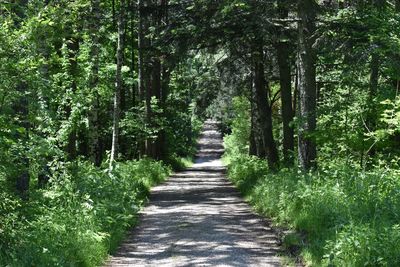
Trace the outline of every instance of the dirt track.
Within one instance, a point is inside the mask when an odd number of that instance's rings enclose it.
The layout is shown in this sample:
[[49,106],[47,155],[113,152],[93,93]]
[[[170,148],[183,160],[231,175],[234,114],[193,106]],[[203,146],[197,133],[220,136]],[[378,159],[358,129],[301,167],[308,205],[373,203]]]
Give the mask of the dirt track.
[[241,266],[280,266],[280,261],[276,254],[278,250],[277,242],[274,233],[264,220],[252,212],[250,206],[246,204],[232,184],[225,177],[225,168],[220,159],[223,152],[222,141],[215,122],[206,121],[200,141],[198,156],[194,166],[184,171],[173,175],[164,183],[154,188],[151,193],[150,202],[141,213],[139,225],[133,229],[130,235],[107,264],[107,266]]

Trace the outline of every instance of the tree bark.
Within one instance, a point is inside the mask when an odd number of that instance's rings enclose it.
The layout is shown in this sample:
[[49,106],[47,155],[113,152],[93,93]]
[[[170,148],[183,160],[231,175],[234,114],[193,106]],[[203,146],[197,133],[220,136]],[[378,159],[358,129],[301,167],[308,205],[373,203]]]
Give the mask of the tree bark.
[[250,146],[249,153],[250,155],[254,155],[260,158],[265,158],[267,153],[266,154],[265,148],[262,141],[262,135],[260,125],[259,113],[257,107],[258,105],[256,104],[258,100],[257,98],[257,94],[256,85],[254,72],[251,79],[251,125]]
[[252,123],[251,124],[250,138],[249,145],[249,155],[252,156],[257,156],[257,146],[254,134],[254,127]]
[[[138,99],[139,105],[142,105],[145,98],[145,91],[146,93],[145,84],[145,74],[146,70],[145,65],[145,54],[146,40],[145,36],[146,28],[146,23],[147,19],[144,10],[144,0],[138,0]],[[145,140],[138,140],[139,148],[139,157],[143,157],[146,153],[146,147]]]
[[268,162],[268,164],[271,169],[275,169],[277,167],[279,160],[278,152],[276,146],[273,135],[272,124],[272,111],[270,106],[268,102],[269,100],[269,92],[265,78],[264,71],[264,62],[263,64],[264,52],[262,46],[262,41],[257,46],[257,50],[254,57],[254,69],[255,91],[255,102],[257,117],[257,123],[259,127],[261,136],[262,143]]
[[[13,110],[17,119],[17,125],[22,129],[18,131],[17,130],[15,138],[23,149],[21,150],[16,163],[19,168],[19,172],[16,181],[16,189],[22,199],[27,200],[29,197],[29,192],[30,176],[29,172],[30,164],[28,153],[29,149],[29,133],[30,129],[29,114],[29,109],[28,84],[23,79],[18,79],[16,90],[18,93],[18,98],[13,106]],[[14,25],[18,28],[20,27],[23,20],[26,16],[25,11],[28,4],[28,0],[19,0],[18,3],[12,6],[12,10],[16,15],[14,21]]]
[[89,125],[89,156],[91,160],[96,166],[100,166],[101,160],[99,133],[99,87],[99,60],[100,46],[98,34],[99,34],[99,27],[98,23],[101,21],[100,6],[100,0],[91,0],[91,7],[89,27],[89,31],[92,44],[90,51],[90,56],[92,63],[89,80],[89,87],[91,95],[91,100],[88,117]]
[[[374,51],[371,56],[370,69],[370,76],[368,96],[367,111],[366,122],[367,128],[368,133],[375,131],[376,127],[376,98],[378,90],[379,76],[380,60],[379,55]],[[367,151],[369,156],[375,155],[375,149],[373,145]]]
[[[377,112],[376,107],[376,98],[378,90],[379,78],[379,71],[381,64],[381,60],[377,46],[379,45],[372,43],[374,47],[371,54],[370,71],[370,76],[369,85],[367,109],[366,124],[368,128],[367,131],[371,132],[375,131],[376,127],[376,116]],[[382,0],[374,0],[373,3],[374,7],[381,13],[386,1]],[[367,152],[369,156],[374,156],[376,151],[374,145],[369,147]]]
[[145,40],[144,33],[144,20],[145,20],[143,11],[144,5],[143,0],[138,0],[138,53],[138,93],[139,101],[143,101],[144,97],[144,61],[144,38]]
[[[72,94],[76,93],[77,85],[76,78],[78,74],[78,67],[77,58],[80,46],[79,39],[72,33],[73,29],[70,29],[72,35],[68,37],[66,41],[68,51],[67,56],[68,54],[69,68],[68,73],[71,80],[71,92]],[[68,140],[66,148],[67,156],[69,160],[75,159],[77,155],[77,127],[76,123],[72,123],[70,131],[68,135]],[[68,103],[68,105],[66,108],[67,118],[68,120],[71,114],[71,109],[72,103]]]
[[[169,75],[165,65],[161,64],[161,59],[162,53],[154,42],[157,42],[157,38],[159,35],[162,22],[167,23],[167,15],[166,5],[167,1],[162,0],[156,2],[157,4],[156,8],[153,12],[153,17],[152,25],[156,30],[155,32],[157,36],[153,41],[152,46],[154,48],[154,52],[152,62],[152,97],[154,97],[158,100],[158,104],[160,108],[164,108],[164,103],[166,99],[167,95],[167,90],[164,93],[162,88],[167,89],[168,84],[164,84],[167,82],[169,83]],[[163,114],[153,114],[152,119],[153,123],[153,127],[157,127],[159,130],[156,137],[152,142],[152,154],[153,158],[158,159],[162,158],[164,142],[163,144],[163,134],[162,125],[156,125],[156,121],[154,116],[163,116]],[[166,77],[162,75],[164,70],[165,70],[164,74],[168,74]],[[165,78],[168,80],[161,80]]]
[[[145,64],[144,74],[145,96],[145,113],[146,123],[148,127],[151,127],[152,119],[152,112],[151,101],[153,94],[153,81],[151,76],[152,72],[152,67],[150,63],[150,58],[149,51],[147,51],[145,58],[147,64]],[[154,150],[153,140],[147,136],[145,142],[145,150],[144,152],[146,156],[153,157],[154,153],[153,148]]]
[[30,165],[28,154],[29,148],[29,133],[30,129],[29,114],[29,109],[28,88],[26,82],[20,81],[17,86],[17,90],[19,94],[17,101],[14,105],[13,109],[19,122],[18,123],[22,130],[17,131],[16,137],[22,148],[21,154],[18,155],[18,159],[19,173],[16,180],[16,188],[22,199],[28,199],[29,195],[28,194],[29,191],[30,177],[29,171]]
[[[131,40],[131,73],[132,77],[134,77],[136,70],[136,64],[135,57],[136,59],[135,50],[137,50],[137,38],[135,38],[135,26],[136,28],[135,19],[134,4],[134,0],[130,0],[130,20]],[[131,104],[132,106],[136,105],[137,97],[137,92],[136,88],[135,83],[132,83],[131,90],[130,95],[131,93]]]
[[121,100],[121,93],[123,84],[122,77],[122,72],[121,72],[123,64],[124,41],[125,29],[125,0],[120,0],[120,7],[118,17],[118,26],[117,24],[118,32],[118,39],[116,55],[117,62],[116,73],[116,77],[114,97],[113,116],[113,123],[112,144],[110,158],[110,169],[111,171],[114,161],[118,158],[119,136],[119,126],[120,116],[121,108],[120,110]]
[[316,54],[312,46],[315,38],[314,36],[316,29],[316,2],[313,0],[298,0],[298,14],[300,21],[298,25],[299,33],[298,77],[299,103],[299,112],[300,122],[298,136],[298,148],[299,164],[303,170],[309,170],[316,167],[316,159],[317,151],[316,144],[311,135],[316,129]]
[[[294,114],[292,104],[291,74],[289,51],[290,48],[288,42],[284,40],[287,38],[287,37],[283,29],[279,29],[280,34],[278,42],[276,46],[278,63],[280,79],[281,99],[282,118],[283,130],[283,150],[284,160],[285,164],[289,165],[293,165],[294,161],[293,157],[294,145],[294,129],[289,125],[293,120]],[[286,19],[288,16],[287,2],[280,0],[276,2],[278,2],[278,11],[280,19]]]
[[[161,98],[160,103],[163,110],[163,115],[165,118],[166,114],[165,115],[166,108],[166,103],[169,92],[169,86],[171,75],[170,71],[165,64],[164,66],[163,64],[162,68],[161,91]],[[166,133],[164,129],[162,129],[159,134],[159,153],[160,159],[166,159],[168,151],[167,150],[166,137]]]
[[250,126],[249,147],[249,155],[252,156],[258,156],[257,143],[256,136],[257,132],[256,125],[256,114],[255,105],[254,82],[254,78],[252,73],[250,77],[250,82],[249,86],[250,90]]
[[[160,108],[162,104],[161,101],[161,64],[160,60],[157,55],[156,56],[153,61],[152,76],[152,97],[155,97],[158,101],[158,105]],[[152,150],[152,157],[155,159],[161,159],[160,136],[160,132],[158,132],[156,138],[153,140],[151,140]],[[151,119],[152,123],[151,123],[153,127],[155,127],[159,128],[161,126],[156,124],[155,116],[159,116],[162,114],[152,114]]]

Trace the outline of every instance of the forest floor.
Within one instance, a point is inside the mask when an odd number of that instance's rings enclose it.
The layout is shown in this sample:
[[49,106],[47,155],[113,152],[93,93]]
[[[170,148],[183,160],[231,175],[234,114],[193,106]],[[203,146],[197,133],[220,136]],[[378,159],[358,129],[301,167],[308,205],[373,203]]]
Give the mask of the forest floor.
[[199,142],[199,149],[194,165],[186,170],[172,175],[166,182],[152,189],[149,204],[141,211],[139,224],[132,230],[125,241],[107,263],[106,266],[271,266],[280,266],[279,249],[277,238],[267,221],[256,215],[242,198],[234,186],[227,180],[221,158],[223,152],[222,139],[215,122],[207,121],[204,126]]

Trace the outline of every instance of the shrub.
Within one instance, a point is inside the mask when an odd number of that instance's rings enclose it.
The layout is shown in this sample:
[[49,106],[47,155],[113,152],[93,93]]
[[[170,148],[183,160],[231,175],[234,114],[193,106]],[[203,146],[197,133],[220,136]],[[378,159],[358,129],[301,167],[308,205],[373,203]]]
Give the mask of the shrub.
[[226,159],[230,159],[242,155],[247,155],[249,148],[248,142],[250,134],[250,123],[248,111],[250,107],[250,103],[248,99],[244,97],[235,97],[233,100],[233,109],[236,117],[232,121],[232,134],[228,135],[224,137],[224,142]]
[[400,250],[397,245],[400,241],[400,229],[398,223],[398,216],[400,210],[399,177],[395,171],[376,170],[364,173],[341,166],[332,169],[310,174],[299,173],[295,170],[283,170],[277,173],[268,173],[265,161],[246,156],[242,156],[232,160],[228,169],[230,178],[248,198],[250,202],[261,213],[274,219],[275,223],[294,229],[299,233],[305,233],[307,241],[302,249],[302,253],[312,265],[357,266],[394,266],[400,261]]
[[400,259],[400,227],[398,224],[387,226],[368,224],[350,224],[337,234],[335,239],[327,242],[325,260],[325,264],[328,264],[336,266],[398,266]]
[[[63,165],[53,166],[53,174],[48,188],[39,190],[34,193],[29,201],[20,205],[15,200],[9,200],[4,207],[0,205],[0,220],[2,227],[0,244],[2,253],[0,257],[0,266],[99,266],[109,252],[115,249],[129,227],[135,223],[136,214],[145,201],[151,186],[164,180],[169,173],[169,169],[161,163],[146,159],[138,161],[132,161],[118,164],[112,173],[101,170],[86,162],[78,161]],[[7,216],[3,216],[5,206],[8,210]],[[16,220],[17,224],[12,224],[10,220]]]
[[[292,229],[296,232],[284,238],[285,247],[290,250],[293,243],[301,247],[300,252],[304,259],[309,265],[336,266],[397,266],[400,261],[400,228],[398,223],[400,214],[400,176],[398,171],[377,167],[364,172],[356,168],[351,168],[345,164],[334,162],[325,165],[321,164],[319,171],[306,174],[299,172],[295,169],[283,169],[278,172],[269,172],[265,160],[259,159],[242,154],[231,156],[227,152],[224,157],[229,157],[228,175],[258,212],[273,219],[276,224]],[[226,146],[233,145],[228,142]]]

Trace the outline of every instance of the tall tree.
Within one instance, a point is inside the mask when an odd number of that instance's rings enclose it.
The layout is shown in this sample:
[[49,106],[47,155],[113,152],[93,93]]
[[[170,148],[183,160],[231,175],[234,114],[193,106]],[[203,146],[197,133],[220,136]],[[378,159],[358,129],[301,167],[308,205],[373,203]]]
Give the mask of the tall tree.
[[263,42],[260,40],[258,40],[254,54],[254,86],[255,105],[257,122],[260,132],[259,130],[260,137],[262,141],[263,150],[265,151],[269,166],[273,169],[276,168],[279,161],[279,157],[273,135],[272,115],[272,111],[269,102],[270,99],[268,90],[264,72],[264,55]]
[[[78,65],[77,59],[80,46],[80,42],[79,38],[72,28],[69,28],[68,31],[66,41],[68,62],[69,62],[68,74],[70,82],[70,94],[75,94],[77,90]],[[68,135],[67,145],[66,149],[68,157],[71,160],[75,159],[77,155],[77,148],[76,150],[77,142],[77,127],[76,123],[72,123],[71,128]],[[70,117],[71,113],[71,108],[73,104],[71,99],[69,99],[66,109],[67,116]]]
[[[163,116],[166,117],[166,108],[167,108],[166,104],[169,92],[169,86],[171,78],[171,74],[172,64],[168,61],[169,57],[168,53],[164,51],[161,51],[160,58],[165,59],[163,60],[160,59],[160,73],[161,77],[160,92],[160,106],[163,111]],[[158,135],[157,145],[158,147],[158,158],[165,159],[167,156],[166,132],[165,129],[161,129]],[[168,10],[169,0],[161,0],[161,11],[159,15],[160,18],[159,23],[160,30],[163,25],[165,25],[164,27],[169,24],[169,8]]]
[[[16,86],[16,90],[18,93],[17,99],[13,106],[13,109],[18,127],[20,127],[19,131],[16,132],[16,138],[20,146],[19,153],[20,151],[19,160],[16,164],[20,166],[18,175],[16,181],[16,188],[22,198],[27,200],[29,191],[30,177],[29,169],[30,167],[30,161],[28,156],[30,124],[29,117],[29,90],[27,82],[24,77],[20,77]],[[16,17],[14,21],[16,28],[21,28],[21,22],[26,16],[25,11],[28,4],[28,0],[19,0],[13,7]]]
[[[257,90],[256,79],[254,72],[251,78],[251,96],[250,100],[251,104],[251,128],[250,141],[249,154],[254,155],[260,158],[265,158],[267,154],[265,150],[264,144],[262,139],[262,135],[260,125],[260,120],[258,106],[257,102],[259,97]],[[266,99],[264,104],[262,101],[261,105],[266,105]]]
[[[147,68],[146,67],[147,63],[146,61],[147,51],[145,52],[147,41],[146,35],[147,29],[147,15],[145,11],[145,4],[146,0],[138,0],[138,48],[138,101],[140,106],[145,99],[146,91],[145,77]],[[139,140],[139,155],[140,157],[146,154],[145,140]]]
[[[294,160],[293,156],[294,146],[294,128],[289,125],[293,120],[294,115],[292,103],[291,73],[290,58],[290,48],[287,33],[284,26],[278,29],[278,40],[276,45],[279,73],[279,78],[281,94],[282,123],[283,125],[283,154],[285,163],[291,165]],[[279,19],[288,19],[289,11],[288,6],[290,2],[279,0],[277,2]]]
[[30,162],[28,155],[29,147],[29,134],[30,130],[29,111],[28,84],[24,81],[20,81],[17,86],[18,98],[13,108],[19,125],[21,127],[19,131],[17,131],[16,137],[18,141],[21,148],[19,157],[20,159],[18,163],[17,163],[20,167],[20,171],[16,183],[17,192],[18,191],[22,198],[26,199],[28,197],[28,193],[30,180],[30,176],[29,172]]
[[99,26],[99,22],[101,21],[101,17],[100,0],[91,0],[91,8],[89,20],[89,31],[91,42],[90,55],[91,61],[91,67],[89,81],[89,89],[91,97],[91,103],[89,109],[88,119],[89,123],[89,154],[92,162],[97,166],[99,166],[101,162],[100,142],[99,131],[99,113],[100,109],[99,102],[99,61],[100,47],[99,36],[98,36],[100,27]]
[[308,170],[316,166],[316,160],[317,150],[315,141],[311,136],[316,129],[316,53],[313,47],[315,39],[316,25],[317,3],[313,0],[297,0],[297,12],[300,20],[298,23],[298,78],[299,102],[299,113],[298,148],[299,163],[303,170]]
[[[370,70],[369,89],[368,93],[367,106],[366,126],[368,127],[367,131],[370,133],[376,130],[376,115],[377,111],[376,106],[377,105],[376,100],[377,95],[378,91],[380,70],[381,64],[381,57],[379,52],[380,44],[373,42],[371,44],[372,48],[370,66],[369,64]],[[383,10],[385,6],[386,2],[385,0],[372,0],[372,8],[376,11],[378,15],[383,15]],[[373,143],[368,149],[367,153],[372,157],[375,153],[375,148]]]
[[117,24],[118,32],[118,36],[116,56],[117,61],[115,81],[114,103],[113,110],[113,124],[112,143],[110,159],[110,169],[112,169],[113,164],[118,155],[119,128],[120,115],[121,111],[121,93],[123,84],[122,77],[122,68],[124,61],[123,55],[124,51],[125,22],[125,0],[120,0],[120,4],[118,16],[118,26]]

